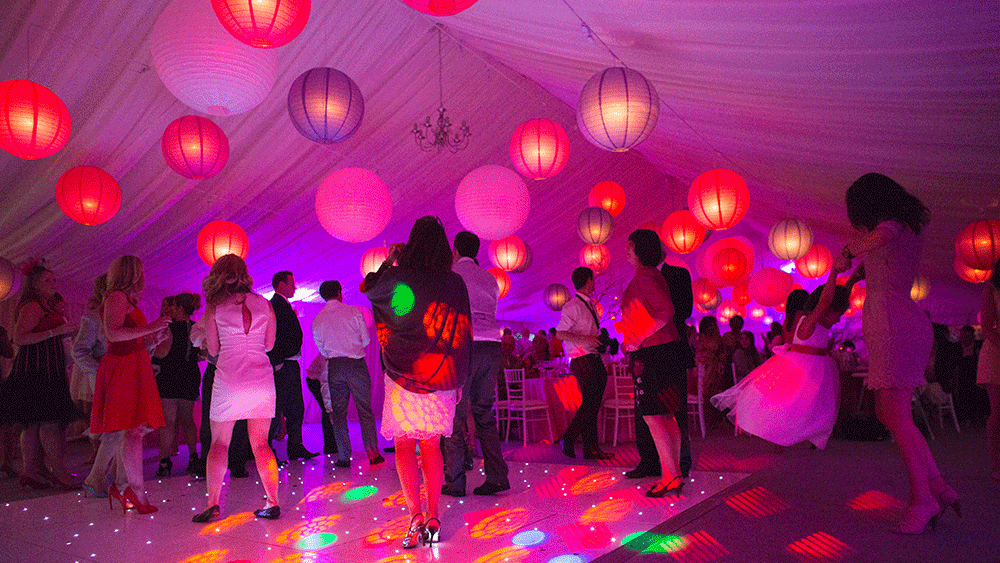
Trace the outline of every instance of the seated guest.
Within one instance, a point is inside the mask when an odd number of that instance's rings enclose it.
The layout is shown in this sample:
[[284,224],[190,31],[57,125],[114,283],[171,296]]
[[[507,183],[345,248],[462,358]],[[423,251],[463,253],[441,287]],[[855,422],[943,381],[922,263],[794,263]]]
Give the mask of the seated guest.
[[733,365],[735,382],[737,383],[754,369],[762,363],[759,352],[755,345],[753,333],[749,331],[742,331],[739,338],[739,347],[733,352]]
[[564,349],[561,340],[557,338],[555,326],[549,329],[548,341],[549,343],[549,354],[550,360],[564,356]]

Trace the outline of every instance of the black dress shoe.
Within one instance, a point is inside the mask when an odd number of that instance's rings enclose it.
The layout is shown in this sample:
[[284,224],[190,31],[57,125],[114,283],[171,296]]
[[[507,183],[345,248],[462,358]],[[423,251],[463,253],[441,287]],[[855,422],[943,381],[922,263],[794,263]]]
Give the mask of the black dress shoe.
[[476,487],[473,491],[476,496],[487,496],[496,494],[510,489],[510,485],[500,485],[489,482],[485,482],[482,486]]
[[290,460],[297,459],[311,459],[316,457],[321,454],[317,453],[310,452],[302,446],[293,446],[288,448],[288,456]]
[[453,488],[450,488],[446,485],[442,485],[441,494],[448,496],[461,498],[466,496],[466,491]]
[[562,451],[564,455],[570,458],[576,458],[574,446],[573,442],[564,439],[562,442]]
[[675,495],[681,493],[685,482],[681,477],[675,477],[666,485],[658,489],[656,482],[645,494],[646,497],[657,498],[661,498],[668,495]]
[[372,458],[370,460],[370,465],[374,466],[385,462],[386,461],[384,457],[381,455],[376,456],[378,457]]
[[347,468],[351,467],[351,461],[349,460],[339,460],[339,459],[333,464],[337,467],[342,468]]
[[268,508],[256,510],[253,514],[257,518],[276,520],[280,517],[280,507],[276,505]]
[[651,477],[658,477],[662,475],[662,471],[660,468],[646,467],[639,465],[635,469],[625,472],[625,477],[632,479]]
[[233,478],[245,478],[249,477],[249,474],[245,467],[239,466],[232,466],[229,468],[230,472],[230,476]]
[[615,454],[609,452],[605,452],[598,449],[588,451],[584,452],[584,459],[595,460],[606,460],[614,458]]
[[219,505],[214,505],[204,511],[192,517],[192,522],[197,523],[206,523],[211,521],[217,518],[220,514],[220,509]]
[[395,446],[391,446],[389,447],[383,448],[383,451],[387,453],[394,453],[395,451]]

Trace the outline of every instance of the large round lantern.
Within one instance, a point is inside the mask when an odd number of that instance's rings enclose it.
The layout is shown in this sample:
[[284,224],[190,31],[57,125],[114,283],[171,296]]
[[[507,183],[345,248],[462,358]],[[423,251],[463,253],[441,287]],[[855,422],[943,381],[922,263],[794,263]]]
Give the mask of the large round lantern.
[[778,222],[772,228],[769,235],[768,244],[773,254],[778,258],[784,260],[795,260],[803,256],[812,246],[813,235],[810,227],[803,221],[794,218],[790,218]]
[[526,246],[520,238],[514,235],[502,239],[492,241],[489,245],[489,257],[494,266],[505,271],[513,271],[520,267],[527,258],[527,251]]
[[513,273],[524,273],[528,268],[531,264],[533,257],[532,251],[530,245],[524,242],[525,248],[525,259],[519,267],[514,269],[509,272]]
[[228,139],[222,130],[209,119],[199,116],[188,115],[178,118],[168,125],[161,139],[161,150],[167,165],[182,176],[193,179],[203,179],[212,177],[220,171],[229,159],[229,146]]
[[580,131],[589,142],[602,149],[618,152],[626,151],[645,139],[655,127],[659,112],[659,99],[653,84],[637,71],[622,67],[612,67],[599,72],[589,79],[580,93],[577,114],[577,119]]
[[256,49],[237,40],[221,26],[215,12],[206,0],[175,0],[163,10],[153,26],[150,39],[153,66],[166,88],[184,104],[198,111],[217,116],[241,114],[257,106],[267,96],[274,84],[277,74],[277,60],[275,51],[268,49]]
[[13,264],[5,258],[0,257],[0,301],[6,299],[12,292],[16,276],[16,269]]
[[715,169],[704,173],[697,177],[692,184],[688,196],[688,205],[696,220],[710,230],[723,230],[735,226],[745,215],[749,206],[749,191],[746,182],[736,173],[726,169]]
[[497,268],[491,268],[487,270],[493,275],[497,282],[499,292],[498,295],[498,299],[501,299],[507,295],[511,287],[511,279],[505,270]]
[[388,223],[392,212],[392,200],[387,186],[376,174],[361,168],[344,168],[329,175],[320,185],[316,193],[315,206],[317,216],[324,229],[336,238],[346,242],[361,242],[370,240],[382,232]]
[[716,290],[714,297],[710,301],[701,303],[696,303],[696,306],[703,308],[705,312],[714,310],[720,306],[723,300],[722,296],[720,291]]
[[593,244],[585,246],[580,252],[579,257],[580,265],[590,268],[595,275],[600,274],[610,266],[611,258],[609,249],[604,244]]
[[705,239],[706,231],[705,227],[698,222],[690,210],[679,210],[670,214],[664,222],[660,231],[661,238],[669,249],[679,254],[687,254],[697,249]]
[[288,112],[297,131],[309,140],[321,144],[330,144],[342,141],[352,135],[359,127],[364,114],[364,101],[361,91],[354,81],[341,71],[327,67],[319,67],[308,70],[297,77],[290,88],[287,99]]
[[201,230],[197,238],[197,249],[200,256],[209,266],[213,265],[218,258],[228,254],[234,254],[245,259],[248,253],[249,247],[248,237],[243,229],[234,223],[228,221],[218,220],[209,223]]
[[718,294],[718,290],[705,278],[698,278],[692,282],[692,286],[693,298],[695,303],[703,304],[711,302],[716,296]]
[[240,41],[256,48],[271,48],[283,46],[297,37],[307,23],[310,13],[310,0],[212,0],[212,5],[219,21],[227,31]]
[[768,267],[760,269],[751,276],[748,283],[748,291],[751,298],[761,305],[774,307],[783,306],[786,299],[792,288],[793,280],[791,275],[777,268]]
[[719,308],[719,320],[724,322],[727,321],[733,317],[738,315],[742,317],[746,317],[746,308],[743,306],[733,302],[730,300],[723,300]]
[[745,306],[749,304],[751,300],[748,287],[748,283],[739,283],[733,287],[732,294],[732,300],[739,305]]
[[517,128],[511,138],[509,150],[511,159],[516,169],[525,176],[537,180],[549,178],[561,171],[567,163],[569,154],[569,141],[566,132],[557,122],[543,118],[526,121]]
[[712,267],[714,275],[725,282],[727,282],[723,285],[732,285],[740,280],[745,278],[749,273],[750,266],[745,255],[738,249],[731,247],[727,247],[719,250],[712,259]]
[[592,207],[601,207],[608,211],[612,217],[616,217],[622,211],[625,200],[625,194],[622,186],[613,181],[603,181],[597,183],[591,190],[588,195],[588,205]]
[[578,218],[578,234],[585,243],[593,245],[602,244],[608,240],[611,236],[613,219],[610,213],[602,207],[588,207],[582,211]]
[[850,304],[852,308],[859,311],[863,309],[867,294],[865,286],[855,285],[852,289],[851,294],[849,298]]
[[99,168],[88,166],[78,166],[67,171],[59,179],[56,188],[56,201],[65,214],[75,221],[85,225],[96,225],[106,222],[118,212],[121,202],[121,190],[116,180],[107,172]]
[[917,275],[914,280],[910,294],[912,301],[919,301],[925,298],[929,295],[930,287],[930,283],[928,279],[921,275]]
[[0,148],[21,159],[32,160],[49,156],[60,150],[68,141],[71,131],[71,118],[65,103],[54,93],[42,85],[26,80],[9,80],[0,82]]
[[795,261],[796,269],[803,277],[814,279],[819,278],[827,273],[832,265],[833,258],[830,250],[820,244],[816,243],[811,247],[807,253]]
[[562,309],[572,296],[569,291],[564,285],[557,283],[553,283],[546,287],[543,293],[543,300],[544,304],[554,311],[558,311]]
[[412,8],[423,13],[434,16],[448,16],[456,14],[466,9],[474,4],[478,0],[402,0]]
[[960,258],[956,256],[953,266],[955,271],[959,277],[966,281],[973,283],[982,283],[989,279],[992,274],[992,269],[988,270],[981,270],[968,267]]
[[524,224],[530,209],[530,194],[524,181],[520,175],[508,168],[496,165],[486,165],[470,171],[462,180],[456,191],[455,200],[456,213],[463,226],[483,239],[496,240],[505,238],[513,234]]
[[[705,277],[717,288],[732,286],[741,281],[747,280],[754,262],[754,252],[752,243],[746,237],[736,236],[716,240],[697,256],[696,265],[700,276]],[[732,279],[740,274],[738,278]],[[738,255],[742,253],[742,258]]]
[[992,269],[997,260],[1000,259],[1000,221],[984,219],[970,224],[963,229],[956,240],[956,254],[967,267],[981,270],[987,270]]
[[748,311],[748,315],[750,319],[757,320],[761,320],[766,316],[766,311],[764,307],[756,304],[749,307]]
[[379,246],[370,249],[363,254],[360,263],[360,270],[363,277],[369,273],[377,271],[388,257],[389,250],[385,247]]

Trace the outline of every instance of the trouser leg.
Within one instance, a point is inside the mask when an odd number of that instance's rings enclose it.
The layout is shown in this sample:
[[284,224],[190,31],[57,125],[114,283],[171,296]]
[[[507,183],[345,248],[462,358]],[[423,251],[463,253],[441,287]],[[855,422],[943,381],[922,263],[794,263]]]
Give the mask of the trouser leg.
[[321,412],[321,423],[324,445],[324,453],[328,453],[337,448],[332,425],[322,394],[322,383],[320,380],[307,378],[306,383],[309,390],[319,405]]
[[351,459],[352,451],[347,421],[347,413],[350,394],[350,389],[346,380],[347,374],[346,358],[330,358],[328,365],[329,391],[330,395],[332,412],[330,417],[338,452],[339,460],[347,461]]
[[470,406],[475,423],[477,437],[483,454],[486,482],[509,487],[509,469],[503,458],[497,423],[494,416],[493,407],[497,381],[497,374],[500,368],[500,342],[474,342],[470,375],[469,396]]
[[352,359],[350,363],[350,368],[347,375],[347,383],[358,414],[363,443],[369,459],[373,459],[379,455],[376,421],[371,405],[372,389],[371,379],[367,365],[363,358]]

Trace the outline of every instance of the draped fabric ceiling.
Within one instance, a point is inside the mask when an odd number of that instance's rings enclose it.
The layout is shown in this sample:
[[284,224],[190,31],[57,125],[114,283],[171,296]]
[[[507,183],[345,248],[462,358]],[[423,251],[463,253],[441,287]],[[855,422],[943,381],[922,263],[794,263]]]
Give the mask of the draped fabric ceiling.
[[[150,302],[184,289],[197,289],[208,269],[194,250],[199,229],[219,218],[239,223],[250,236],[248,264],[262,291],[276,270],[293,270],[300,287],[314,291],[325,278],[344,281],[346,302],[363,303],[356,291],[361,254],[373,246],[405,240],[416,217],[439,215],[451,236],[462,228],[454,211],[454,191],[467,171],[489,163],[511,167],[507,144],[514,129],[529,118],[546,117],[559,122],[569,133],[571,149],[568,166],[551,180],[528,180],[532,211],[517,234],[531,246],[535,260],[525,274],[513,274],[511,294],[501,301],[501,318],[553,326],[558,316],[541,305],[541,291],[553,281],[567,285],[582,245],[575,222],[594,183],[612,179],[624,187],[627,199],[609,244],[613,259],[606,286],[629,278],[624,244],[631,230],[686,206],[687,187],[698,174],[712,168],[727,167],[744,176],[751,189],[751,209],[740,226],[711,236],[743,235],[755,243],[757,265],[781,266],[766,248],[766,235],[774,222],[790,214],[808,221],[818,241],[836,252],[852,235],[842,201],[846,187],[865,171],[885,172],[921,198],[933,212],[921,269],[932,285],[924,305],[938,321],[961,323],[975,319],[980,288],[959,279],[952,269],[955,236],[972,220],[1000,215],[1000,12],[995,3],[978,1],[794,0],[723,2],[708,0],[482,0],[459,15],[433,19],[396,0],[314,0],[308,25],[298,38],[278,50],[279,76],[265,102],[245,114],[212,118],[228,135],[232,156],[220,174],[204,181],[187,180],[165,166],[159,142],[167,123],[193,113],[164,87],[151,65],[150,30],[169,0],[82,2],[67,0],[15,0],[6,4],[0,34],[0,80],[28,78],[53,90],[68,106],[74,126],[68,144],[53,156],[30,162],[0,152],[0,254],[18,264],[33,256],[45,257],[63,292],[84,300],[91,280],[123,252],[145,260]],[[579,91],[590,76],[617,63],[600,41],[588,39],[574,10],[623,62],[653,81],[661,99],[659,121],[653,134],[633,151],[610,154],[587,143],[577,129],[575,113]],[[366,109],[359,131],[343,143],[323,146],[309,142],[295,131],[285,107],[288,88],[299,73],[317,66],[331,66],[351,76],[364,94]],[[328,174],[342,167],[364,167],[381,176],[393,198],[392,220],[382,234],[367,243],[346,244],[325,233],[314,214],[315,189]],[[72,222],[59,210],[53,193],[58,177],[69,168],[84,164],[102,168],[118,179],[124,196],[120,212],[105,224],[89,227]],[[437,23],[444,31],[444,104],[454,123],[467,119],[473,135],[469,148],[456,154],[420,151],[410,132],[414,122],[435,114],[438,102]],[[694,269],[694,254],[682,257]]]

